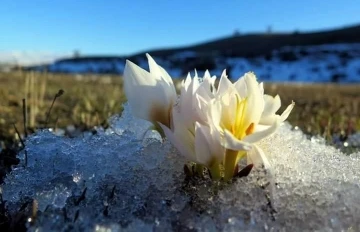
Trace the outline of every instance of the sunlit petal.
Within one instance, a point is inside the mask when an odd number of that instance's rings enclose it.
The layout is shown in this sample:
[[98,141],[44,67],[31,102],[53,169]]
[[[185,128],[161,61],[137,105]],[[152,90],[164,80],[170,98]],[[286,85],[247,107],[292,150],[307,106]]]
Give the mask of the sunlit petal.
[[230,131],[226,130],[224,132],[225,139],[223,143],[223,145],[225,148],[238,151],[239,150],[251,150],[252,147],[251,144],[245,141],[240,140],[235,137]]
[[180,138],[185,138],[183,139],[189,138],[189,142],[191,139],[192,138],[187,137],[187,135],[174,134],[169,128],[164,125],[160,123],[159,124],[160,126],[164,132],[165,135],[168,140],[177,148],[181,155],[182,155],[187,159],[191,161],[196,162],[196,159],[193,148],[189,143],[185,142]]
[[248,94],[247,86],[245,80],[245,75],[241,77],[234,83],[234,86],[238,92],[238,94],[239,94],[241,98],[245,98]]
[[146,54],[146,56],[148,60],[149,68],[150,72],[154,77],[154,78],[158,80],[162,80],[166,81],[169,85],[173,85],[173,83],[172,79],[168,73],[167,73],[165,69],[164,69],[156,63],[154,59],[148,54]]
[[210,148],[212,148],[212,145],[211,147],[212,140],[210,130],[211,129],[207,126],[201,125],[200,123],[196,123],[195,130],[195,150],[197,161],[202,164],[208,166],[212,163],[214,162],[215,157],[213,153],[216,152]]
[[248,100],[248,108],[250,109],[245,112],[245,121],[244,123],[246,127],[252,123],[253,123],[257,124],[259,121],[261,117],[262,113],[264,109],[264,99],[259,88],[258,83],[254,74],[250,72],[246,74],[245,75],[245,80],[247,88],[248,94],[247,98]]
[[264,107],[263,116],[267,116],[275,114],[278,111],[281,106],[281,101],[279,95],[277,95],[274,97],[273,97],[269,95],[264,95],[265,106]]
[[162,78],[161,69],[149,55],[149,65],[154,71],[156,75],[146,71],[130,61],[127,61],[124,71],[124,90],[133,114],[138,117],[153,122],[160,122],[170,127],[171,110],[172,106],[175,102],[176,96],[176,92],[171,79],[169,83]]
[[156,79],[151,77],[151,74],[145,70],[138,66],[132,62],[128,60],[126,60],[126,63],[124,71],[124,76],[127,78],[124,78],[125,85],[126,84],[137,85],[147,85],[154,86],[156,83]]
[[291,112],[295,105],[295,104],[293,101],[285,110],[281,115],[281,120],[282,122],[286,120]]
[[217,89],[217,94],[221,96],[222,95],[231,87],[232,87],[233,84],[231,82],[228,78],[226,74],[225,70],[224,70],[219,82],[218,91]]
[[273,124],[269,127],[266,129],[261,131],[257,131],[247,136],[243,139],[246,142],[251,143],[255,143],[269,136],[275,132],[277,132],[276,131],[280,125],[280,121],[281,123],[279,116],[277,116],[277,118]]

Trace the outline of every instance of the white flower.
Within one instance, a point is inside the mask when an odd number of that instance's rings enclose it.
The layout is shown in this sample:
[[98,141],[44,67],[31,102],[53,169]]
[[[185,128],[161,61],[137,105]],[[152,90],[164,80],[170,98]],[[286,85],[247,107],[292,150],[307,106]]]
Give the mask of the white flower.
[[125,92],[133,113],[137,116],[153,123],[162,136],[166,136],[182,155],[190,161],[195,162],[197,167],[207,167],[213,179],[221,179],[228,180],[237,174],[239,160],[243,158],[254,165],[263,164],[265,168],[270,169],[270,163],[261,148],[257,145],[259,141],[275,132],[282,122],[287,119],[295,103],[290,104],[281,115],[276,114],[281,105],[280,97],[278,95],[274,97],[264,94],[263,83],[258,83],[254,74],[250,72],[246,74],[234,83],[230,82],[224,70],[221,76],[218,88],[214,87],[216,76],[211,77],[209,71],[205,72],[204,76],[201,81],[195,72],[194,79],[190,75],[181,83],[180,95],[176,103],[177,98],[175,88],[171,79],[167,72],[161,67],[147,54],[150,72],[145,71],[128,60],[124,72],[124,82]]
[[266,94],[264,98],[263,84],[257,82],[255,75],[252,73],[247,73],[234,84],[227,79],[226,75],[222,75],[219,85],[217,95],[210,108],[211,108],[209,116],[215,127],[223,137],[222,145],[226,148],[223,163],[218,164],[224,166],[224,179],[228,180],[233,177],[234,173],[237,168],[238,163],[240,159],[247,157],[248,161],[255,160],[258,162],[260,159],[264,165],[269,166],[268,161],[261,148],[256,145],[257,142],[275,132],[282,121],[286,119],[293,107],[292,103],[285,112],[281,116],[274,114],[280,106],[277,100],[271,100]]
[[149,54],[146,54],[148,60],[150,72],[146,71],[133,63],[127,60],[124,72],[124,90],[133,114],[138,117],[154,123],[156,127],[158,122],[170,127],[171,121],[171,111],[177,97],[175,88],[172,80],[168,73],[160,66],[159,66]]
[[214,98],[214,94],[215,86],[214,87],[216,76],[211,77],[209,72],[206,71],[200,83],[199,78],[196,71],[194,78],[191,78],[190,74],[188,74],[187,78],[182,81],[182,85],[180,93],[179,102],[180,111],[188,127],[193,127],[193,130],[195,125],[195,120],[205,124],[207,120],[207,105],[210,100]]
[[[206,72],[201,83],[196,73],[193,79],[189,74],[182,84],[181,91],[178,103],[173,108],[172,113],[173,119],[172,128],[161,124],[160,125],[166,136],[179,151],[184,156],[190,161],[208,167],[211,171],[211,168],[214,163],[218,163],[222,156],[224,149],[221,145],[220,140],[221,140],[220,135],[208,122],[208,100],[212,100],[215,77],[210,77],[210,73]],[[216,171],[213,175],[217,175]]]

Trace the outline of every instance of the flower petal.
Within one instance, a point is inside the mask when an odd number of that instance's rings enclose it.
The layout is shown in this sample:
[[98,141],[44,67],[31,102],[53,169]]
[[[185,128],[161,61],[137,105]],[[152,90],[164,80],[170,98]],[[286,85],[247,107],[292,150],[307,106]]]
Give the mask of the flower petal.
[[248,92],[245,80],[245,75],[241,77],[234,83],[234,85],[235,87],[238,92],[238,94],[239,94],[241,98],[245,98],[247,96]]
[[212,100],[210,104],[209,109],[208,121],[214,125],[220,132],[221,130],[220,124],[221,122],[222,110],[222,106],[220,101]]
[[205,77],[204,76],[205,87],[207,86],[211,87],[208,89],[210,89],[211,95],[209,95],[213,98],[217,91],[215,87],[215,83],[217,78],[216,77],[215,75],[209,78]]
[[277,116],[279,115],[274,114],[272,115],[266,116],[262,116],[260,120],[258,125],[272,125],[275,121],[276,119],[277,121]]
[[295,105],[295,102],[292,102],[285,110],[281,115],[280,118],[281,116],[281,122],[285,121],[288,117]]
[[124,71],[124,80],[125,84],[140,85],[149,85],[151,86],[156,85],[156,79],[152,77],[150,73],[128,60],[126,60],[126,63]]
[[[160,108],[163,103],[163,99],[159,102],[157,101],[161,98],[165,96],[161,90],[156,88],[156,82],[150,73],[139,67],[133,63],[127,60],[124,72],[124,90],[131,108],[132,113],[138,117],[147,120],[151,121],[150,116],[150,111],[152,110],[153,104],[157,104]],[[143,94],[139,96],[138,92],[141,88]],[[159,97],[158,99],[158,95],[162,95]]]
[[265,94],[264,97],[264,101],[265,105],[264,106],[264,110],[262,116],[267,116],[275,114],[279,109],[281,106],[281,101],[279,95],[277,95],[274,97]]
[[257,145],[253,145],[253,149],[249,152],[248,153],[248,159],[247,163],[250,164],[254,164],[255,167],[259,167],[262,165],[264,165],[265,169],[271,169],[271,166],[269,161],[262,149],[258,146]]
[[191,82],[191,76],[189,72],[185,80],[182,81],[182,86],[181,93],[182,95],[183,91],[187,91],[187,89],[188,89]]
[[205,70],[204,74],[203,79],[210,78],[211,77],[210,74],[209,70]]
[[251,150],[252,146],[251,144],[245,141],[237,139],[231,132],[225,129],[224,132],[224,138],[223,145],[225,148],[237,151],[242,150]]
[[196,122],[195,129],[195,148],[196,158],[198,162],[206,166],[209,166],[213,161],[215,157],[213,157],[213,153],[210,146],[211,141],[210,128],[207,126],[201,125],[200,123]]
[[196,158],[194,152],[195,152],[193,148],[189,143],[185,142],[180,138],[189,138],[189,141],[193,140],[195,138],[190,138],[188,137],[192,135],[190,133],[187,135],[180,135],[179,133],[175,135],[168,127],[160,123],[159,124],[161,128],[162,128],[167,139],[175,146],[182,156],[183,156],[190,161],[196,162]]
[[221,76],[218,87],[217,94],[218,95],[220,96],[227,92],[229,88],[233,86],[232,82],[229,80],[226,74],[226,70],[224,70]]
[[[207,99],[211,99],[214,98],[214,89],[215,89],[214,85],[216,78],[217,77],[213,78],[209,76],[208,77],[204,77],[203,81],[199,84],[199,86],[196,91],[196,93],[202,96]],[[208,75],[210,75],[209,73]]]
[[169,85],[173,85],[173,83],[172,79],[168,73],[167,73],[165,69],[164,69],[156,63],[154,59],[147,53],[146,52],[146,56],[148,60],[149,68],[151,74],[155,76],[153,77],[158,80],[162,80],[166,81]]
[[150,72],[152,74],[153,78],[157,80],[157,84],[159,85],[163,85],[168,91],[167,94],[169,98],[173,98],[174,94],[176,97],[176,89],[173,82],[171,77],[170,76],[166,71],[166,70],[156,63],[154,59],[148,54],[146,54],[148,61]]
[[280,125],[280,118],[278,115],[277,118],[273,124],[265,130],[257,131],[245,137],[244,137],[243,141],[249,143],[254,143],[259,141],[266,137],[267,137],[274,133]]
[[209,119],[212,117],[209,117],[210,112],[209,111],[209,105],[210,99],[206,99],[202,96],[198,94],[196,94],[196,96],[197,102],[196,100],[197,105],[195,108],[198,118],[197,122],[198,121],[199,121],[203,123],[207,123],[208,125]]
[[163,81],[159,80],[153,75],[129,61],[127,61],[124,72],[124,90],[133,114],[138,117],[153,122],[158,121],[168,126],[170,123],[170,110],[176,99],[176,93],[173,86],[169,86]]
[[250,72],[245,74],[245,80],[247,88],[248,93],[247,96],[247,104],[248,104],[244,119],[244,126],[247,128],[251,123],[258,124],[264,109],[264,99],[255,76],[253,73]]
[[263,82],[259,83],[259,89],[261,93],[261,95],[264,95],[264,91]]
[[[192,79],[188,76],[185,81],[186,85],[181,89],[180,100],[179,104],[180,106],[180,111],[184,120],[185,125],[184,126],[188,128],[193,127],[195,121],[199,118],[197,115],[196,107],[198,107],[197,103],[197,99],[195,95],[196,91],[199,87],[199,79],[196,77]],[[190,84],[189,82],[190,79]]]

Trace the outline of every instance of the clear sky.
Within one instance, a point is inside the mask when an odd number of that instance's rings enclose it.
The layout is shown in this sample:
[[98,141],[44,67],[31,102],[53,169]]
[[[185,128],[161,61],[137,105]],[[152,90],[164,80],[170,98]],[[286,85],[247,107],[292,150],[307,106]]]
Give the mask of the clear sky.
[[207,0],[133,0],[129,1],[121,0],[2,0],[0,7],[0,53],[35,53],[48,55],[55,54],[68,54],[77,49],[83,54],[114,54],[118,55],[129,54],[154,48],[177,46],[192,44],[232,34],[237,29],[242,33],[265,31],[270,24],[274,31],[292,31],[296,29],[303,31],[331,28],[360,23],[360,0]]

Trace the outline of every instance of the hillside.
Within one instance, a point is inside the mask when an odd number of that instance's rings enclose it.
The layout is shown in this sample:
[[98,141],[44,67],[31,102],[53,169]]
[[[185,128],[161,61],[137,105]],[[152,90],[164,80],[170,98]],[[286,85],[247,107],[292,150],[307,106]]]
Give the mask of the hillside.
[[55,64],[39,67],[33,67],[29,69],[42,70],[46,69],[51,72],[76,73],[109,73],[122,74],[125,60],[129,59],[143,67],[147,67],[144,53],[149,53],[175,77],[182,77],[189,71],[196,69],[202,71],[208,69],[218,75],[225,67],[232,76],[238,76],[249,70],[253,70],[264,80],[294,81],[339,82],[359,81],[360,69],[360,25],[333,30],[304,33],[299,32],[287,33],[257,34],[236,35],[199,44],[184,47],[144,51],[127,57],[121,56],[88,56],[58,60]]
[[[360,25],[348,27],[339,29],[316,32],[302,33],[301,32],[285,33],[277,34],[279,33],[267,34],[262,33],[256,34],[247,34],[228,37],[190,46],[182,47],[174,49],[162,49],[145,51],[155,56],[168,56],[178,52],[189,50],[199,53],[203,53],[212,54],[241,57],[250,57],[269,54],[273,50],[286,46],[298,46],[315,45],[341,43],[360,43]],[[142,52],[129,57],[132,58],[144,54],[144,52]]]

